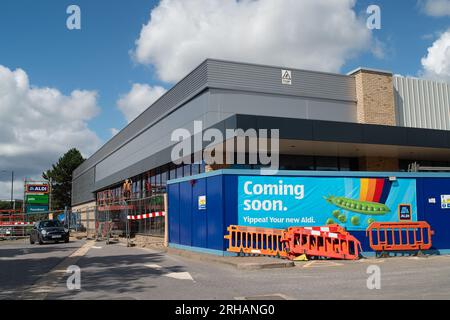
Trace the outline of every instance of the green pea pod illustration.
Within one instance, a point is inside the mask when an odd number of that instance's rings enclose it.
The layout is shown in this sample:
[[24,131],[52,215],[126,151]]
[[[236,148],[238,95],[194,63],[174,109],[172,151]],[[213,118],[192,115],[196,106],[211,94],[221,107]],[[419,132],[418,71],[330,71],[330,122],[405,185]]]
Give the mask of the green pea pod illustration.
[[362,201],[341,197],[330,196],[328,197],[323,197],[326,201],[340,208],[348,211],[355,212],[365,215],[384,215],[392,211],[384,204],[374,202]]

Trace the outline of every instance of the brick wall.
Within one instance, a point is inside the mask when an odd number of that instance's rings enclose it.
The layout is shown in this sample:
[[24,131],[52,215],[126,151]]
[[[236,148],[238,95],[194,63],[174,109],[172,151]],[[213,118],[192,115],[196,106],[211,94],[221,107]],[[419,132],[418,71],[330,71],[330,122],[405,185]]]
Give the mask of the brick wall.
[[354,75],[356,84],[357,106],[357,118],[359,123],[383,125],[396,126],[396,121],[395,104],[392,74],[385,72],[361,69],[359,69],[351,74]]
[[394,158],[378,157],[360,157],[359,160],[359,171],[373,171],[377,172],[381,171],[386,172],[390,172],[399,171],[399,163],[398,159]]

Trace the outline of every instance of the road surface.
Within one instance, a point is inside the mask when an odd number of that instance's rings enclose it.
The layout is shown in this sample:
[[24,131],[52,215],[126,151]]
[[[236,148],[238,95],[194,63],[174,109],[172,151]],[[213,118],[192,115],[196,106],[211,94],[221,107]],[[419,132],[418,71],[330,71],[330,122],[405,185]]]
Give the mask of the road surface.
[[[48,273],[58,265],[64,265],[64,259],[72,255],[78,249],[75,260],[81,271],[80,290],[68,290],[66,281],[69,276],[63,272],[44,295],[30,296],[37,299],[195,299],[450,299],[450,256],[434,256],[426,258],[407,257],[383,259],[366,259],[355,262],[327,261],[311,261],[298,263],[296,267],[283,269],[239,270],[233,266],[215,262],[200,261],[147,249],[129,248],[121,244],[107,245],[103,242],[76,241],[68,244],[34,246],[24,243],[0,245],[0,299],[8,299],[20,297],[20,293],[34,284],[34,290],[30,293],[39,292],[40,283],[48,284]],[[381,273],[381,288],[369,290],[367,286],[368,268],[372,265],[379,266]]]

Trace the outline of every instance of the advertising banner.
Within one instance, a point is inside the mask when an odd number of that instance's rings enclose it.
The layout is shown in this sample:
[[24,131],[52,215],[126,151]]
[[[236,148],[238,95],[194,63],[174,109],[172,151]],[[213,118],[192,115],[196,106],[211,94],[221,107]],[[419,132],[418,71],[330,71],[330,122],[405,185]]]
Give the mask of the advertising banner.
[[343,178],[256,176],[239,176],[238,181],[238,215],[239,225],[246,226],[274,228],[285,228],[293,226],[324,226],[328,224],[339,224],[349,230],[365,230],[369,224],[376,221],[381,222],[417,221],[416,179],[399,179],[392,181],[386,178]]
[[29,204],[48,204],[49,202],[49,198],[48,194],[44,195],[27,195],[26,198],[26,203]]
[[48,212],[49,208],[48,206],[43,206],[29,205],[31,206],[26,206],[26,212],[29,213],[37,213]]

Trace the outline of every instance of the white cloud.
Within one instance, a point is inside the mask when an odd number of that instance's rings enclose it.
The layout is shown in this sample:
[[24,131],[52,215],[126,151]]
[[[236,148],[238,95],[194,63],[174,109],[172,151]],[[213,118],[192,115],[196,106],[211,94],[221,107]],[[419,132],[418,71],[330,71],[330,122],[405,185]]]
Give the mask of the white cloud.
[[[6,181],[0,181],[0,200],[3,201],[9,201],[11,196],[11,181],[9,180],[8,182],[8,173],[0,173],[0,179]],[[21,181],[15,180],[14,186],[14,190],[13,195],[14,199],[23,199],[24,186],[23,181]],[[9,178],[10,179],[10,175]]]
[[353,9],[355,0],[227,0],[162,0],[151,13],[150,21],[143,26],[133,55],[137,62],[154,66],[159,78],[167,82],[174,82],[178,81],[206,58],[215,58],[286,66],[327,71],[339,71],[347,59],[362,51],[370,51],[371,33],[365,26],[365,22],[358,19]]
[[118,107],[124,115],[128,122],[130,122],[136,118],[140,114],[150,106],[154,102],[166,92],[165,88],[158,86],[150,86],[146,84],[140,84],[136,83],[138,84],[133,84],[132,88],[130,92],[122,96],[117,102]]
[[432,78],[450,81],[450,29],[444,33],[434,42],[432,46],[428,48],[428,54],[421,61],[423,68],[422,72],[424,76]]
[[[93,91],[75,90],[69,95],[62,94],[59,90],[52,88],[30,86],[28,76],[24,70],[20,69],[13,71],[0,64],[0,170],[15,170],[17,186],[21,184],[21,180],[25,177],[39,178],[42,172],[50,167],[64,152],[73,147],[77,147],[86,157],[97,150],[101,143],[97,135],[88,128],[87,122],[95,116],[100,110],[97,104],[97,93]],[[0,185],[0,198],[8,198],[10,193],[5,191],[5,185]],[[0,182],[8,181],[8,176],[3,173],[0,177]]]
[[450,0],[426,0],[424,1],[420,1],[420,6],[421,4],[422,9],[427,15],[435,17],[439,17],[450,16]]

